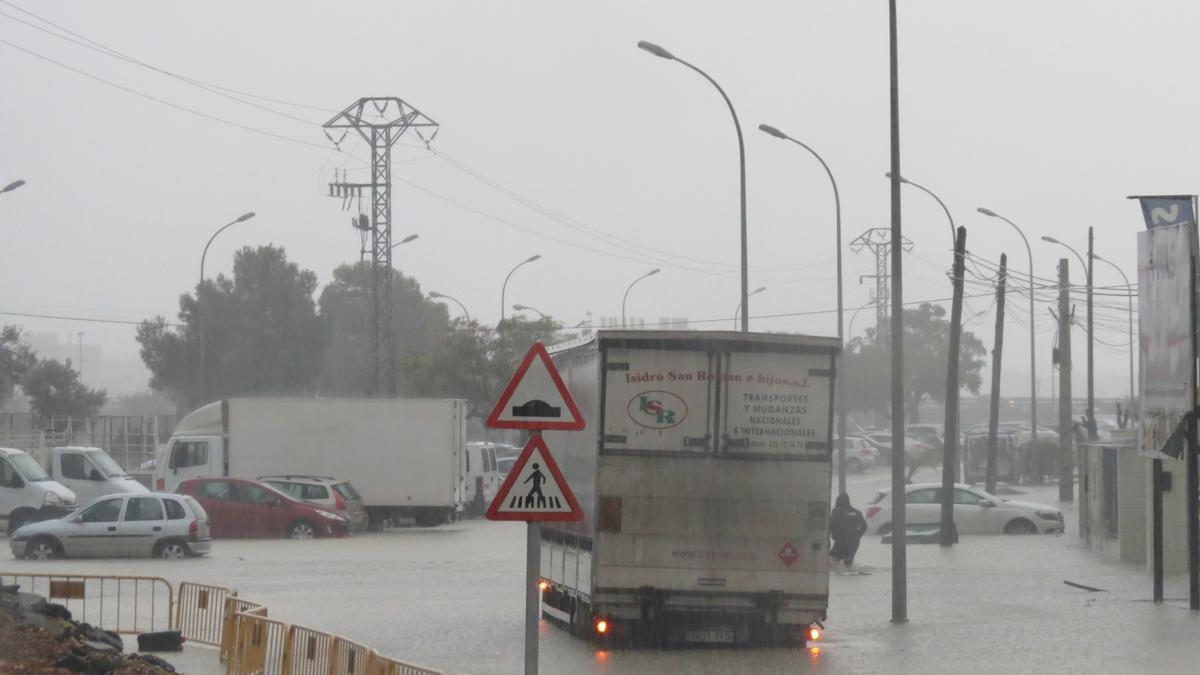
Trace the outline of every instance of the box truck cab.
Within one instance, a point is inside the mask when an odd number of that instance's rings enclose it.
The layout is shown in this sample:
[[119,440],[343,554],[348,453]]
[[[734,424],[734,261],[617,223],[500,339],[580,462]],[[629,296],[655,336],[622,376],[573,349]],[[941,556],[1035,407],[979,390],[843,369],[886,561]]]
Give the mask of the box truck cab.
[[52,479],[38,462],[22,450],[0,447],[0,525],[10,534],[23,524],[63,516],[78,507],[78,501],[74,492]]
[[46,467],[51,477],[74,492],[81,505],[86,505],[102,496],[113,494],[144,494],[150,491],[126,472],[116,461],[103,450],[96,447],[70,446],[52,448]]

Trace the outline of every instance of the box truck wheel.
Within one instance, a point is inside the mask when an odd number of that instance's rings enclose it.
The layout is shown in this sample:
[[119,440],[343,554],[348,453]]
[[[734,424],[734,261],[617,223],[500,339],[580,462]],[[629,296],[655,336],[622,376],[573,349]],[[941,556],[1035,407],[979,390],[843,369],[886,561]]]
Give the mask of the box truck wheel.
[[440,509],[427,508],[418,510],[415,516],[415,521],[418,526],[425,527],[431,527],[440,525],[446,522],[446,514]]

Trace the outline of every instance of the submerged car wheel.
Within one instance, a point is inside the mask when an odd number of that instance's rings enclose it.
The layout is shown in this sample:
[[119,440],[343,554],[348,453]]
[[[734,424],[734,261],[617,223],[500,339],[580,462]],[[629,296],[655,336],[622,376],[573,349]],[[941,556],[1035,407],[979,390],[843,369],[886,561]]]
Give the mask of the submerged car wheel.
[[1004,530],[1005,534],[1037,534],[1037,527],[1031,522],[1022,518],[1012,520],[1007,524]]
[[311,523],[302,520],[294,523],[289,527],[288,534],[289,538],[295,540],[302,540],[313,539],[315,536],[315,531]]
[[58,542],[48,537],[39,537],[30,542],[27,546],[26,551],[26,558],[36,560],[46,560],[57,559],[63,557],[62,549]]
[[187,546],[181,542],[175,541],[169,541],[160,544],[156,556],[165,559],[181,559],[189,557],[190,552]]

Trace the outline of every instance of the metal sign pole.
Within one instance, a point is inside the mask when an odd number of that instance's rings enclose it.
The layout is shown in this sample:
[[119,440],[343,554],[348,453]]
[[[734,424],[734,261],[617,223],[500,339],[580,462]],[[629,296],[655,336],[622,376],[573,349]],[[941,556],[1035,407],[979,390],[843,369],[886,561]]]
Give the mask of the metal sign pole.
[[539,587],[541,548],[541,522],[532,521],[527,523],[527,551],[525,633],[525,675],[537,675],[539,650],[538,626],[540,609],[540,591]]

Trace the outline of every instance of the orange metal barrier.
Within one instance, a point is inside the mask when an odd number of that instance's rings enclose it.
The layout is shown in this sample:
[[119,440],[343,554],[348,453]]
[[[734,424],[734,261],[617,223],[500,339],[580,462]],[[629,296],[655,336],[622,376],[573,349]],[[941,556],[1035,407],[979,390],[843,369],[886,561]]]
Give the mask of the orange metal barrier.
[[71,611],[73,618],[117,633],[133,634],[173,628],[174,592],[168,580],[157,577],[144,577],[76,574],[21,574],[0,572],[0,584],[18,584],[22,591],[44,595],[49,601],[61,604]]

